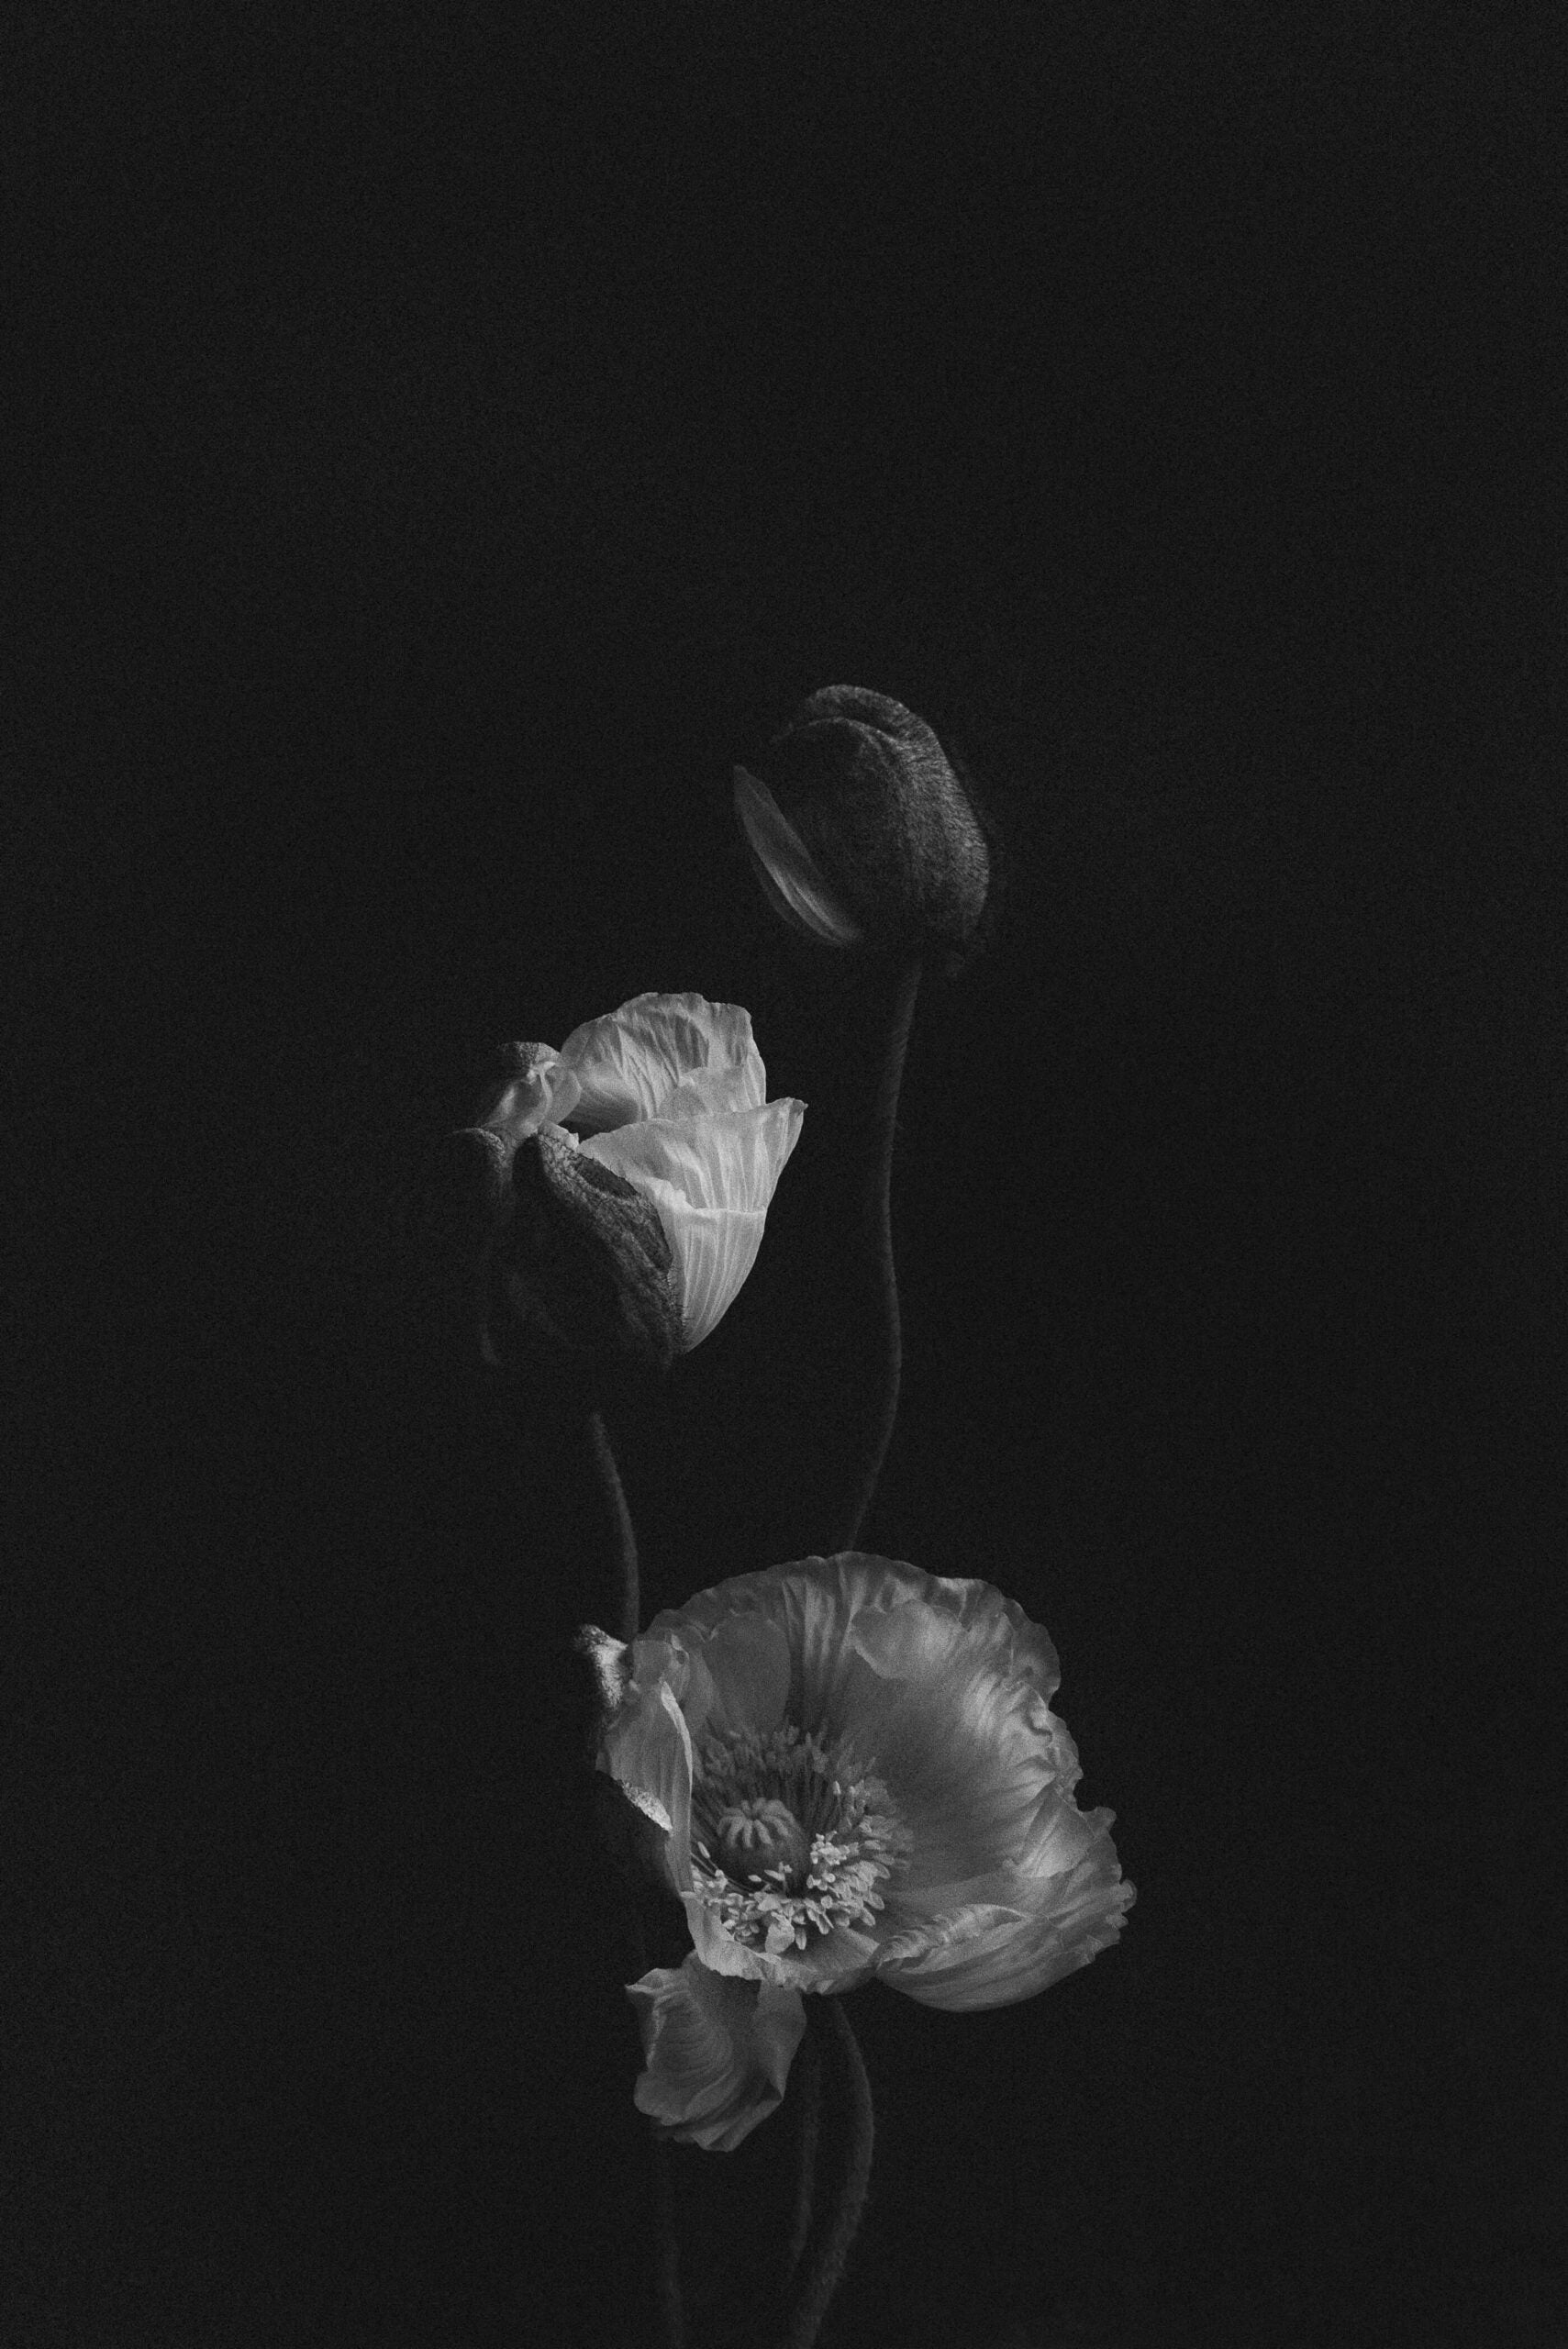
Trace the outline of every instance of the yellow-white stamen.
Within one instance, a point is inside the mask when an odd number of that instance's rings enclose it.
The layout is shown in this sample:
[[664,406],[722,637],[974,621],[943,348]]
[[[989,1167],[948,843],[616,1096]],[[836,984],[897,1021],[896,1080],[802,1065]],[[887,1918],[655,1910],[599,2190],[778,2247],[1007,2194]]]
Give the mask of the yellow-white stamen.
[[764,1735],[749,1730],[706,1740],[696,1750],[692,1798],[694,1876],[697,1889],[736,1941],[776,1955],[845,1925],[870,1927],[885,1902],[876,1887],[898,1867],[912,1843],[872,1762],[856,1757],[846,1740],[828,1749],[820,1739],[789,1724]]

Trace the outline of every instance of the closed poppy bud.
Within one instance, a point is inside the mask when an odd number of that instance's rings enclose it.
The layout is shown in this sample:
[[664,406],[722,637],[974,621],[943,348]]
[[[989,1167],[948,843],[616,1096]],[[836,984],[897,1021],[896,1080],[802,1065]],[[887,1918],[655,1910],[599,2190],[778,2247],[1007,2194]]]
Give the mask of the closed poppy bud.
[[985,836],[968,793],[929,725],[896,699],[861,688],[838,685],[811,695],[759,763],[760,772],[734,769],[734,804],[765,895],[784,919],[835,947],[913,952],[946,951],[951,971],[977,949],[992,877]]
[[660,1370],[711,1333],[752,1266],[773,1189],[801,1130],[803,1103],[765,1098],[766,1073],[744,1009],[690,995],[646,995],[574,1030],[559,1051],[537,1042],[506,1047],[510,1072],[467,1139],[482,1180],[482,1351],[498,1361],[516,1325],[536,1330],[558,1348],[578,1356],[628,1355]]

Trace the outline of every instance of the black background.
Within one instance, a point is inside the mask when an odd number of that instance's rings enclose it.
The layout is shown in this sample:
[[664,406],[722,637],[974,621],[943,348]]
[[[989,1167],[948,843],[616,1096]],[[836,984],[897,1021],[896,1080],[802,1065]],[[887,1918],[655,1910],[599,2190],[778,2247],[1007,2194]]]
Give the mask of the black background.
[[[16,920],[16,1290],[9,1978],[19,2056],[7,2124],[17,2343],[636,2342],[650,2249],[623,1920],[584,1812],[563,1641],[604,1599],[601,1530],[577,1435],[546,1403],[506,1424],[417,1333],[398,1205],[503,1037],[549,1038],[650,986],[749,1004],[776,1094],[828,1084],[834,1037],[798,989],[731,829],[726,779],[806,690],[844,680],[899,695],[964,751],[1008,847],[1006,918],[986,960],[921,995],[894,1180],[907,1347],[903,1410],[865,1546],[999,1584],[1052,1631],[1068,1720],[1140,1898],[1118,1948],[1030,2006],[948,2018],[873,1988],[852,2002],[880,2101],[872,2208],[825,2343],[1551,2343],[1563,2338],[1564,2089],[1560,1776],[1563,1431],[1562,151],[1548,11],[1076,6],[904,17],[873,9],[195,8],[15,7],[4,21],[14,411],[1,735]],[[757,1492],[733,1398],[812,1387],[813,1162],[803,1141],[753,1280],[714,1340],[615,1420],[655,1605],[756,1563]],[[691,2298],[762,2291],[782,2221],[781,2121],[732,2158],[677,2158]]]

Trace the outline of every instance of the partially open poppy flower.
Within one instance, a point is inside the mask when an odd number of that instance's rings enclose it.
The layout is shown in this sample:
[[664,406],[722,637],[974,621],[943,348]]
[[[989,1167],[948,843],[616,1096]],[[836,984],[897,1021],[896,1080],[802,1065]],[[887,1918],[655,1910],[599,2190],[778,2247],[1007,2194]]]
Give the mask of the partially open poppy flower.
[[609,1696],[598,1761],[656,1829],[657,1865],[685,1909],[695,1950],[680,1969],[654,1969],[634,1986],[647,2058],[636,2101],[675,2137],[728,2151],[777,2104],[795,2040],[800,1993],[840,1993],[875,1976],[919,2001],[954,2010],[995,2007],[1032,1997],[1114,1942],[1131,1900],[1108,1832],[1113,1812],[1080,1812],[1071,1792],[1082,1774],[1073,1740],[1048,1704],[1061,1675],[1048,1635],[987,1583],[930,1576],[909,1565],[851,1553],[743,1575],[662,1614],[627,1648],[599,1640]]
[[515,1311],[577,1352],[618,1341],[662,1362],[708,1337],[738,1293],[754,1263],[773,1189],[799,1136],[805,1106],[795,1099],[766,1100],[766,1074],[746,1009],[689,994],[645,994],[574,1030],[559,1050],[538,1042],[507,1047],[514,1072],[496,1091],[478,1129],[496,1163],[502,1226],[495,1241],[504,1292]]

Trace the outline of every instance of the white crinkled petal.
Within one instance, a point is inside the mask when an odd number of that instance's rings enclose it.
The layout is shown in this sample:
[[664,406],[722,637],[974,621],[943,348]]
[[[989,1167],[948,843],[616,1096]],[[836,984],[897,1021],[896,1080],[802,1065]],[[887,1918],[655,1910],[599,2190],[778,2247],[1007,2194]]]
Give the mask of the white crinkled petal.
[[879,1771],[897,1790],[901,1814],[917,1841],[900,1889],[926,1890],[1020,1865],[1048,1811],[1070,1842],[1076,1812],[1064,1798],[1064,1787],[1078,1773],[1075,1754],[1039,1691],[988,1668],[965,1675],[955,1658],[953,1670],[940,1678],[905,1687],[900,1703],[884,1701],[874,1743]]
[[1109,1811],[1091,1815],[1098,1831],[1091,1849],[1069,1872],[1035,1889],[1025,1905],[978,1904],[922,1921],[884,1946],[878,1978],[920,2002],[952,2011],[985,2009],[1029,1998],[1084,1965],[1118,1938],[1135,1889],[1124,1882],[1108,1831]]
[[685,1079],[662,1100],[656,1114],[662,1119],[695,1119],[732,1111],[743,1111],[762,1106],[753,1071],[742,1065],[702,1071]]
[[916,1836],[915,1851],[888,1896],[888,1921],[893,1927],[917,1926],[942,1913],[987,1902],[1034,1911],[1046,1897],[1052,1879],[1063,1879],[1097,1843],[1112,1815],[1105,1811],[1084,1812],[1055,1786],[1046,1787],[1021,1832],[995,1808],[970,1826],[958,1817],[945,1835],[928,1804],[906,1804],[904,1813]]
[[679,1087],[715,1077],[724,1079],[725,1107],[759,1108],[765,1099],[765,1068],[752,1039],[750,1013],[740,1006],[712,1003],[697,994],[645,994],[635,997],[613,1012],[577,1027],[561,1048],[561,1060],[571,1067],[580,1087],[572,1119],[584,1132],[605,1132],[661,1113],[663,1105]]
[[[794,1661],[789,1709],[802,1726],[828,1737],[873,1732],[913,1704],[916,1728],[931,1720],[950,1671],[962,1662],[963,1682],[989,1672],[1018,1685],[1017,1709],[1023,1714],[1055,1691],[1061,1670],[1050,1636],[993,1586],[977,1580],[933,1576],[908,1564],[856,1552],[828,1558],[810,1558],[735,1577],[658,1615],[654,1631],[706,1634],[734,1614],[761,1613],[784,1628]],[[901,1610],[916,1601],[936,1620],[924,1625]]]
[[734,804],[763,889],[773,908],[787,923],[840,949],[859,942],[862,930],[826,877],[765,785],[742,766],[733,768]]
[[788,1098],[754,1108],[680,1119],[648,1119],[585,1140],[583,1149],[642,1190],[656,1206],[675,1256],[682,1302],[684,1345],[689,1349],[711,1333],[744,1283],[761,1245],[768,1205],[801,1130],[805,1105]]
[[790,2065],[805,2028],[805,2011],[797,1992],[717,1976],[689,1955],[680,1969],[654,1968],[628,1988],[641,2031],[646,2062],[635,2089],[636,2106],[675,2138],[711,2151],[732,2151],[777,2107],[784,2092]]

